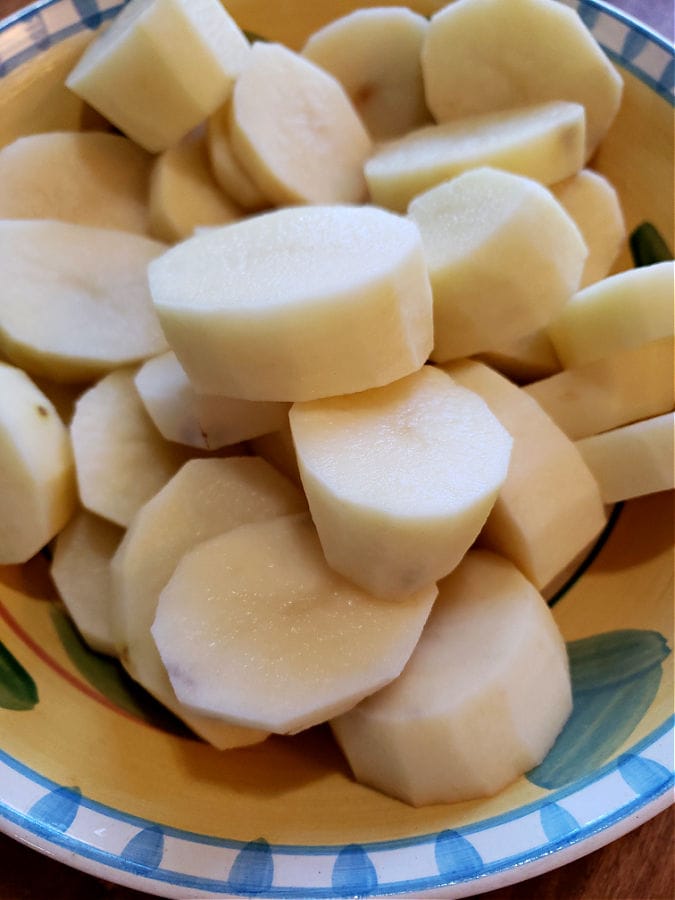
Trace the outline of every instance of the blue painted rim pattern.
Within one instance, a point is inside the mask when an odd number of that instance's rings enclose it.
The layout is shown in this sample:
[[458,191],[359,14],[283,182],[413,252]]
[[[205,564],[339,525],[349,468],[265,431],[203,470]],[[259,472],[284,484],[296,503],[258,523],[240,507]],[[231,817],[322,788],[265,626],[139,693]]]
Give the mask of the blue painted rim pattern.
[[[0,818],[58,848],[139,878],[139,889],[153,880],[158,891],[164,885],[218,895],[288,898],[318,898],[379,895],[412,892],[475,882],[478,890],[487,889],[486,878],[545,857],[578,844],[655,803],[675,786],[674,763],[675,717],[671,717],[628,751],[591,774],[530,804],[457,829],[403,839],[342,846],[269,845],[263,838],[246,843],[184,831],[135,817],[82,796],[78,790],[54,783],[0,750],[0,799],[4,795],[3,785],[13,784],[12,794],[30,802],[14,804],[0,800]],[[598,0],[562,0],[577,10],[611,59],[638,78],[671,105],[675,105],[675,48],[648,28]],[[0,23],[0,78],[71,34],[97,27],[119,10],[119,0],[41,0]],[[95,825],[104,828],[113,824],[117,849],[91,840]],[[209,853],[208,866],[196,849]],[[188,857],[199,870],[187,871]],[[615,800],[614,808],[607,808],[607,795]],[[218,876],[204,874],[216,868]],[[183,862],[178,869],[171,860]]]

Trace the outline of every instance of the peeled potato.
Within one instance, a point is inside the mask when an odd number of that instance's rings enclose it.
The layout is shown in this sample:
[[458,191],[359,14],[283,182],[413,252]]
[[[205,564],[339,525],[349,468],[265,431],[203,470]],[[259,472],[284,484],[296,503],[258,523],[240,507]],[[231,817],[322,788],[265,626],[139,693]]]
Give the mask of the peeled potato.
[[75,508],[76,494],[72,452],[67,430],[52,404],[22,370],[0,362],[0,509],[0,565],[24,563],[53,538],[69,519]]
[[148,198],[151,157],[125,137],[101,132],[54,132],[23,137],[0,150],[0,219],[51,219],[142,234],[148,232]]
[[0,346],[11,360],[32,373],[58,381],[73,382],[89,380],[116,368],[164,351],[167,345],[148,291],[146,270],[149,262],[164,251],[164,245],[139,235],[49,220],[0,220]]
[[432,16],[422,55],[425,89],[429,107],[438,121],[454,120],[472,114],[511,108],[527,103],[551,100],[567,100],[584,105],[587,128],[585,159],[589,158],[610,126],[619,108],[622,94],[622,79],[575,11],[552,0],[460,0],[446,6]]
[[358,780],[415,806],[462,801],[495,794],[544,758],[572,710],[572,695],[564,641],[543,598],[512,563],[484,550],[470,551],[455,571],[439,584],[439,596],[415,650],[399,678],[330,724]]
[[464,173],[414,198],[407,213],[420,228],[429,270],[434,302],[434,348],[430,358],[438,362],[496,349],[505,342],[522,338],[549,322],[577,289],[588,251],[576,225],[548,190],[531,179],[490,168],[479,168]]
[[377,7],[372,9],[359,9],[331,22],[311,35],[301,51],[303,55],[333,75],[344,87],[372,137],[379,140],[397,136],[428,121],[430,116],[426,106],[420,59],[420,52],[428,25],[426,18],[404,7]]
[[363,164],[371,149],[370,138],[339,82],[315,65],[281,45],[258,42],[252,46],[250,60],[235,84],[231,104],[230,139],[235,156],[263,195],[275,204],[360,202],[366,197]]
[[511,437],[477,395],[457,385],[441,370],[428,366],[387,386],[356,394],[292,405],[290,420],[302,481],[327,561],[338,572],[377,597],[401,599],[446,575],[457,565],[482,528],[508,471]]
[[559,101],[548,103],[521,107],[501,112],[478,114],[454,121],[420,128],[398,139],[384,143],[368,160],[364,170],[371,198],[374,203],[402,213],[415,196],[465,171],[482,166],[489,166],[529,177],[548,185],[570,176],[580,169],[583,163],[584,116],[581,105]]
[[419,232],[412,222],[373,207],[336,205],[295,207],[263,214],[197,236],[171,249],[149,267],[150,290],[168,340],[197,392],[253,400],[294,401],[363,390],[395,380],[419,368],[430,354],[432,336],[431,292]]
[[140,146],[153,153],[165,150],[198,125],[226,100],[249,52],[249,44],[242,32],[218,0],[201,0],[197,3],[186,0],[132,0],[88,48],[66,80],[67,86],[94,107]]
[[236,202],[243,210],[258,211],[272,205],[238,161],[232,149],[230,135],[230,103],[226,103],[209,118],[207,125],[207,149],[214,178],[224,192]]
[[109,374],[83,394],[78,401],[70,428],[81,503],[90,511],[122,527],[128,526],[136,511],[166,483],[189,457],[188,450],[164,440],[145,411],[134,384],[134,370],[120,369]]
[[178,698],[200,712],[221,716],[232,723],[283,733],[296,732],[341,713],[397,676],[412,652],[437,594],[433,584],[398,605],[374,599],[327,567],[309,515],[295,515],[242,526],[203,543],[183,557],[160,597],[152,632]]

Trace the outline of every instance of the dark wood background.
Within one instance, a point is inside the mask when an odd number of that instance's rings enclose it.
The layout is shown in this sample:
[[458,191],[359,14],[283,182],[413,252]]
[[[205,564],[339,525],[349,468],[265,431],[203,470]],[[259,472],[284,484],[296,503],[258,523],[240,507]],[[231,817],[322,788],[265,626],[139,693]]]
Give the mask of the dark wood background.
[[[671,807],[636,830],[607,846],[561,868],[512,886],[482,894],[482,900],[673,900],[675,896],[675,808]],[[61,864],[0,834],[0,900],[141,900],[149,895],[104,882]],[[614,0],[614,4],[673,39],[674,6],[672,0]],[[25,5],[24,0],[0,0],[0,18]]]

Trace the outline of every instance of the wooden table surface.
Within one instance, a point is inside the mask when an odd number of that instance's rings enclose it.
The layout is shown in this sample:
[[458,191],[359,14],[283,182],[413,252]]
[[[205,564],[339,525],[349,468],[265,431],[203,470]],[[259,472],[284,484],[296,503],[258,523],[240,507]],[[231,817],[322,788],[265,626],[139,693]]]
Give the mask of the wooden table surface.
[[[675,808],[672,807],[619,840],[559,869],[518,884],[480,895],[483,900],[672,900],[675,896]],[[131,900],[141,900],[146,894],[109,884],[58,863],[0,834],[0,900]],[[673,0],[614,0],[614,4],[673,39]],[[25,5],[24,0],[0,0],[0,18]]]

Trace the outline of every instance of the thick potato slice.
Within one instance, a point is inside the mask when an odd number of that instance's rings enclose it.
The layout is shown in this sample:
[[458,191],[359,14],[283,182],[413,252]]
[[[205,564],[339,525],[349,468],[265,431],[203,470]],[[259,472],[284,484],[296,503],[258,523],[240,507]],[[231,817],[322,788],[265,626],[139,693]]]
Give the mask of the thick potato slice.
[[0,509],[0,565],[24,563],[40,550],[68,521],[76,506],[76,491],[72,453],[67,430],[52,404],[23,371],[0,361]]
[[582,107],[577,104],[558,101],[500,112],[477,115],[451,122],[423,127],[380,146],[367,162],[364,169],[370,195],[374,203],[402,213],[415,196],[465,171],[482,166],[489,166],[529,177],[548,185],[577,173],[583,163],[584,116]]
[[673,380],[675,340],[667,337],[618,352],[582,366],[569,369],[529,385],[525,389],[571,439],[576,440],[672,410],[675,405],[675,391]]
[[242,526],[203,543],[183,557],[160,597],[152,632],[178,698],[195,709],[239,724],[281,733],[296,732],[338,715],[397,676],[412,652],[438,592],[432,584],[398,605],[375,599],[336,574],[327,565],[309,515],[295,515]]
[[589,169],[585,169],[570,178],[551,186],[551,192],[576,223],[588,248],[588,255],[579,287],[585,287],[608,276],[626,237],[626,227],[618,195],[612,184],[600,174]]
[[675,300],[673,288],[675,281],[675,263],[669,261],[619,273],[587,287],[574,295],[547,329],[558,356],[566,368],[589,363],[616,352],[666,337],[673,337],[675,330]]
[[358,780],[415,806],[462,801],[495,794],[544,758],[572,710],[572,695],[564,641],[543,598],[512,563],[484,550],[470,551],[456,570],[439,584],[439,595],[419,642],[400,677],[344,715],[333,720],[332,728]]
[[248,444],[253,453],[265,459],[279,471],[295,483],[301,486],[301,479],[298,467],[296,452],[288,418],[282,427],[276,431],[252,439]]
[[302,493],[261,459],[234,457],[227,459],[194,460],[188,463],[136,514],[111,564],[114,593],[114,624],[116,647],[123,663],[131,675],[205,739],[222,749],[256,742],[266,737],[266,732],[232,725],[187,709],[177,699],[150,632],[160,594],[182,556],[200,543],[243,524],[303,511],[306,507]]
[[542,328],[531,334],[499,346],[495,350],[477,354],[476,358],[497,370],[519,384],[524,384],[548,377],[560,371],[562,367],[546,331]]
[[47,220],[43,221],[0,220],[0,346],[9,359],[33,374],[58,381],[73,382],[89,380],[118,367],[166,351],[167,345],[148,291],[146,270],[149,262],[164,251],[164,245],[141,236],[112,230]]
[[426,365],[418,372],[387,386],[352,395],[293,405],[289,418],[303,484],[327,561],[337,571],[377,597],[400,599],[448,574],[457,565],[482,528],[507,474],[512,439],[479,396],[457,385],[441,370]]
[[289,404],[285,403],[243,400],[213,395],[200,395],[195,392],[174,353],[170,351],[143,364],[136,375],[135,384],[145,408],[160,432],[168,440],[203,449],[214,450],[262,435],[279,429],[286,423]]
[[111,373],[85,392],[78,400],[70,428],[81,502],[88,510],[123,527],[127,527],[137,510],[169,480],[189,457],[188,449],[165,441],[146,412],[134,385],[135,370],[120,369]]
[[234,80],[244,65],[250,48],[245,36],[218,0],[132,0],[88,48],[66,80],[67,86],[90,104],[138,144],[153,153],[165,150],[202,122],[228,98]]
[[301,51],[303,55],[333,75],[343,86],[372,137],[379,140],[398,136],[430,120],[425,99],[420,54],[428,23],[425,17],[401,6],[358,9],[330,23],[312,34]]
[[179,241],[191,236],[196,227],[224,224],[235,220],[241,216],[241,212],[220,189],[212,174],[204,137],[189,135],[183,140],[164,151],[155,162],[151,175],[149,198],[150,230],[157,238],[171,243]]
[[62,601],[86,643],[95,651],[114,655],[116,651],[112,623],[112,592],[110,570],[110,562],[124,534],[123,528],[81,509],[57,536],[54,548],[51,575]]
[[268,208],[271,204],[238,161],[232,149],[230,137],[230,103],[228,102],[213,114],[207,122],[207,149],[214,178],[226,195],[230,197],[243,209],[249,211],[257,211]]
[[232,148],[239,162],[265,197],[275,204],[360,202],[365,198],[366,190],[363,175],[363,165],[372,148],[368,134],[339,82],[314,64],[281,45],[259,42],[252,45],[250,61],[235,83],[231,105],[230,137]]
[[599,484],[603,500],[610,503],[675,488],[674,446],[675,426],[675,413],[670,412],[581,439],[576,445]]
[[117,229],[140,234],[148,232],[148,199],[151,156],[126,138],[118,135],[93,132],[55,132],[23,137],[0,150],[0,219],[53,219],[77,224]]
[[582,104],[585,108],[587,129],[585,158],[589,158],[610,126],[619,108],[622,94],[622,80],[578,15],[563,4],[547,0],[459,0],[444,7],[432,17],[422,53],[422,63],[427,101],[438,122],[460,118],[471,114],[506,109],[533,102],[562,99]]
[[168,251],[149,267],[149,286],[166,335],[197,392],[253,400],[294,401],[359,391],[392,381],[418,369],[428,357],[432,341],[432,307],[431,292],[419,231],[412,222],[373,207],[339,205],[298,207],[274,211],[203,233]]
[[508,475],[479,539],[480,543],[512,560],[531,582],[542,591],[594,540],[605,525],[606,515],[596,481],[573,442],[561,431],[532,398],[501,375],[478,361],[464,361],[444,366],[445,370],[460,384],[482,396],[494,414],[514,439]]
[[574,222],[547,189],[531,179],[490,168],[478,168],[465,173],[422,194],[412,201],[407,213],[420,228],[432,286],[434,309],[434,348],[430,358],[438,362],[495,349],[505,343],[527,336],[550,321],[578,288],[588,250]]

